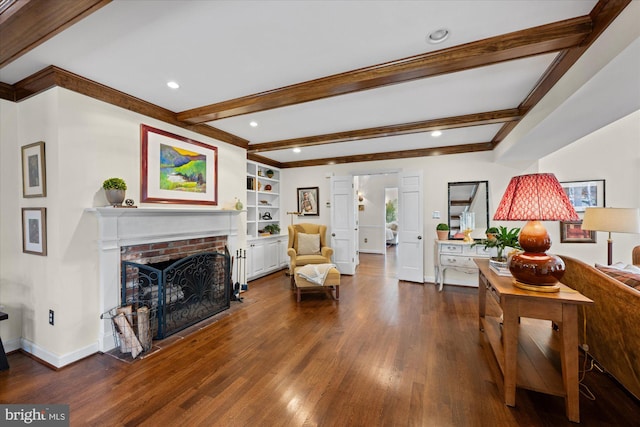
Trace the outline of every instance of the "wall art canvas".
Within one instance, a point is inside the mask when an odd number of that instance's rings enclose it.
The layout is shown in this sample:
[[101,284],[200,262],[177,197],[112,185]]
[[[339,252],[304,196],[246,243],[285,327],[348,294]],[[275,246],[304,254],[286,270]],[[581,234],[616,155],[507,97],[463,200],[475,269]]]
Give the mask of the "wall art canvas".
[[23,252],[32,254],[45,256],[47,253],[47,241],[46,218],[46,208],[22,208],[23,249]]
[[561,185],[572,204],[576,212],[584,212],[587,207],[605,207],[605,180],[589,180],[587,181],[578,181],[562,182]]
[[596,243],[596,231],[584,230],[582,228],[582,221],[560,221],[560,237],[561,243]]
[[46,173],[45,150],[45,143],[41,141],[31,144],[22,147],[22,153],[23,197],[27,198],[42,197],[46,197]]
[[212,146],[142,124],[141,129],[141,153],[142,157],[141,178],[141,202],[152,203],[168,203],[217,205],[217,164],[218,160],[217,147]]
[[318,206],[319,194],[319,187],[311,187],[309,188],[297,188],[298,211],[304,215],[313,216],[319,216]]

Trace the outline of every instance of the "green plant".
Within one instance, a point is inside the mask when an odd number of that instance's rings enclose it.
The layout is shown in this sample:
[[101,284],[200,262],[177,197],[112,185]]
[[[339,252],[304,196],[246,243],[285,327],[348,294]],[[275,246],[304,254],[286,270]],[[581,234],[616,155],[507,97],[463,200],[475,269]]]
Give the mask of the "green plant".
[[439,231],[448,231],[449,229],[449,228],[448,224],[444,223],[440,223],[436,226],[436,230]]
[[104,181],[102,187],[103,185],[103,189],[108,190],[126,190],[127,186],[124,180],[120,178],[117,178],[113,177],[115,178],[110,178]]
[[264,229],[265,232],[269,232],[271,234],[279,234],[280,232],[280,228],[278,224],[269,224],[265,226]]
[[473,246],[480,244],[484,245],[488,248],[497,248],[497,260],[505,260],[504,250],[507,246],[515,249],[522,250],[518,240],[520,228],[515,228],[507,229],[507,227],[499,226],[491,239],[485,239],[477,242],[472,245]]
[[397,220],[397,199],[392,200],[394,201],[388,201],[385,206],[386,206],[386,223],[390,223]]
[[496,227],[490,227],[486,229],[485,234],[498,234],[499,232],[498,228]]

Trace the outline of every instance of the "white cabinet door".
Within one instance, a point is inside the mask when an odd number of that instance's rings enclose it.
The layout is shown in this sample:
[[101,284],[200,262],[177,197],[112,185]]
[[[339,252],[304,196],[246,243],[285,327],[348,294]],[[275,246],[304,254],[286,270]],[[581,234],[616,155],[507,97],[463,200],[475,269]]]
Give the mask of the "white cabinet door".
[[279,245],[278,240],[267,240],[264,245],[264,250],[265,270],[276,270],[279,265]]
[[278,244],[279,264],[280,267],[288,267],[290,263],[290,259],[287,253],[288,245],[288,238],[283,237],[278,240]]
[[257,241],[249,243],[249,246],[247,254],[247,279],[253,278],[263,273],[266,269],[265,262],[265,246],[264,242]]

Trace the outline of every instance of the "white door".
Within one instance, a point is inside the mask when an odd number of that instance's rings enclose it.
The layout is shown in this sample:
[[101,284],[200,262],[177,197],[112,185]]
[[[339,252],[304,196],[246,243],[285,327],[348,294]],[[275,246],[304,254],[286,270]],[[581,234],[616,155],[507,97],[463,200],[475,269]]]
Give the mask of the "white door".
[[353,176],[333,176],[331,179],[331,201],[332,205],[331,212],[331,246],[334,251],[334,262],[341,273],[351,275],[355,273],[356,259],[356,231],[354,201]]
[[400,173],[399,178],[398,203],[399,225],[398,236],[398,269],[397,274],[399,280],[424,283],[424,260],[423,193],[422,188],[423,176],[422,171],[410,171]]

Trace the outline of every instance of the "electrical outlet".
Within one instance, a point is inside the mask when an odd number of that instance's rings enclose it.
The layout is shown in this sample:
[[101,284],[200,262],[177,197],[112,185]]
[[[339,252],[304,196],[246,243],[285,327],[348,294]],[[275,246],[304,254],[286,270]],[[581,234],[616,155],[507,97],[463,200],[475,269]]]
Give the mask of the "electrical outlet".
[[364,243],[368,243],[368,238],[364,238]]
[[49,312],[49,323],[50,325],[54,325],[54,311],[50,309]]

